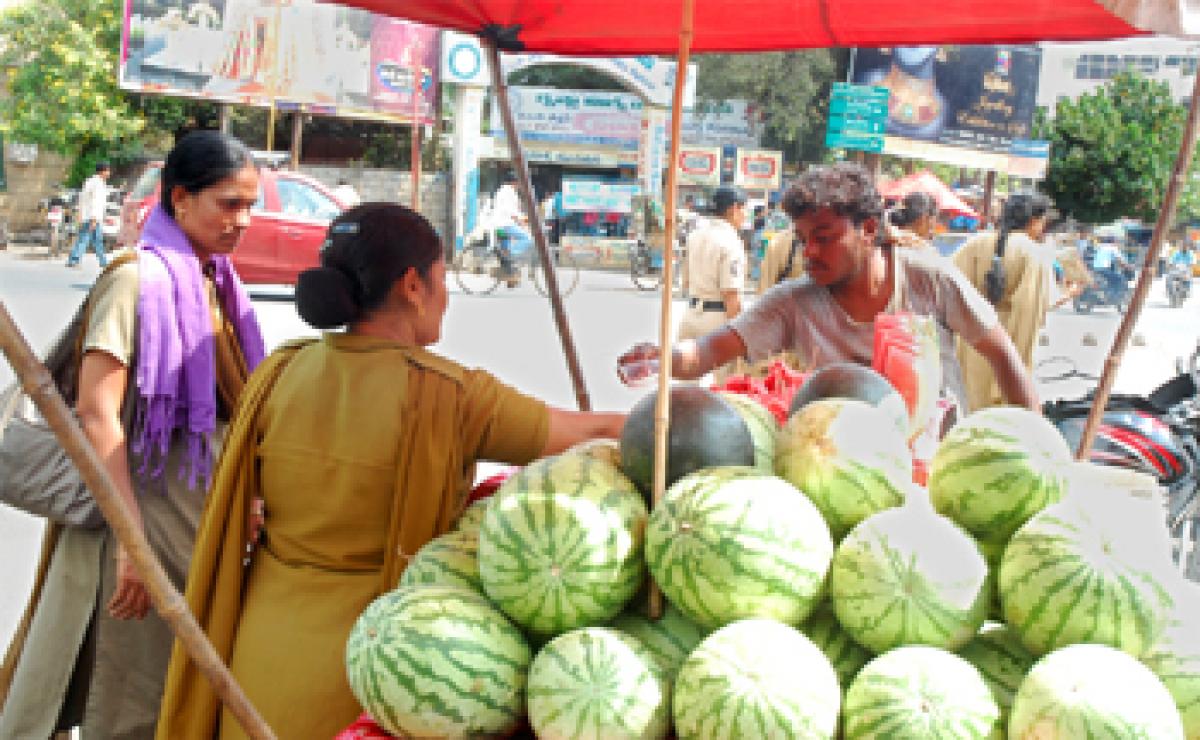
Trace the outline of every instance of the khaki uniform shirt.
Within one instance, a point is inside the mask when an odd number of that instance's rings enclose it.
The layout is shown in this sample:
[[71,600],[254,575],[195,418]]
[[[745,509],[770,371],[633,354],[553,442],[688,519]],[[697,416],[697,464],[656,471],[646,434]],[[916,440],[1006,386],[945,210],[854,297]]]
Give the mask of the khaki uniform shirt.
[[[763,293],[784,280],[798,278],[805,274],[805,264],[803,254],[803,245],[796,244],[793,230],[787,230],[776,234],[768,244],[763,260],[760,266],[759,293]],[[797,247],[795,254],[791,254],[793,246]],[[788,265],[789,256],[792,256],[790,269]]]
[[685,287],[689,296],[704,300],[720,300],[722,292],[742,289],[746,273],[746,255],[744,245],[738,233],[728,221],[718,218],[710,220],[690,236],[687,243],[687,283]]

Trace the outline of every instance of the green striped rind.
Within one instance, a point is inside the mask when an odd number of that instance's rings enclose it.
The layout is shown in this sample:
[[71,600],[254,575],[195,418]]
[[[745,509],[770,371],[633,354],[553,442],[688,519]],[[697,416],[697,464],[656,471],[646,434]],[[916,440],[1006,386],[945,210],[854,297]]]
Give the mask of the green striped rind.
[[779,434],[776,458],[776,473],[804,492],[819,509],[836,541],[870,514],[902,504],[904,488],[912,479],[912,460],[902,431],[898,431],[886,413],[862,401],[839,398],[826,398],[809,403],[792,416]]
[[1173,697],[1182,720],[1186,737],[1190,740],[1200,740],[1200,586],[1181,581],[1171,590],[1174,606],[1169,615],[1166,628],[1142,660],[1164,684]]
[[637,639],[654,655],[665,675],[672,680],[684,660],[702,640],[706,633],[671,604],[667,604],[660,619],[653,619],[644,615],[627,611],[612,622],[611,627]]
[[[1119,648],[1138,658],[1146,652],[1164,627],[1170,600],[1164,585],[1170,582],[1169,562],[1160,560],[1158,549],[1145,547],[1144,528],[1136,526],[1142,503],[1112,497],[1071,497],[1038,513],[1012,537],[1002,556],[999,578],[1000,601],[1005,620],[1017,633],[1025,645],[1037,656],[1081,641]],[[1139,507],[1133,517],[1126,510],[1128,506]]]
[[845,631],[837,620],[829,602],[822,602],[802,627],[802,632],[810,638],[822,651],[830,661],[836,671],[840,685],[844,691],[863,666],[873,657],[871,652],[854,641]]
[[347,641],[346,660],[349,685],[360,704],[389,733],[403,737],[471,737],[500,735],[515,730],[524,714],[524,692],[531,653],[519,630],[477,593],[463,589],[433,586],[399,588],[374,600],[357,620]]
[[[1005,625],[988,622],[970,642],[958,651],[959,656],[971,663],[979,672],[990,689],[1002,714],[1002,726],[1006,726],[1014,696],[1021,682],[1035,662],[1035,658],[1024,646],[1013,630]],[[997,738],[1004,737],[1003,733],[998,733]]]
[[474,502],[464,510],[455,524],[452,531],[476,537],[491,502],[491,497],[487,497]]
[[920,644],[954,650],[969,642],[985,620],[990,597],[986,563],[975,542],[954,523],[919,501],[874,514],[852,530],[837,548],[830,570],[830,597],[839,622],[856,641],[878,654],[900,646]]
[[650,516],[646,537],[646,556],[652,575],[667,598],[687,616],[704,629],[715,629],[736,620],[752,617],[768,617],[790,624],[798,624],[808,615],[822,595],[833,547],[828,531],[816,508],[792,486],[780,479],[748,467],[721,467],[700,470],[676,481]]
[[927,646],[905,646],[879,656],[863,667],[846,692],[843,713],[843,737],[847,740],[926,740],[933,738],[948,740],[983,740],[1000,727],[1000,711],[985,681],[969,662],[947,651]]
[[568,632],[552,640],[537,654],[529,670],[528,695],[528,714],[534,733],[543,740],[647,740],[666,737],[670,723],[670,685],[654,656],[634,637],[612,629],[593,627]]
[[621,465],[621,456],[619,442],[611,439],[593,439],[581,443],[568,450],[565,454],[580,454],[592,457],[611,465],[619,470]]
[[470,533],[455,531],[433,539],[418,551],[408,564],[399,581],[399,586],[424,585],[452,586],[465,588],[482,593],[478,564],[478,538]]
[[681,740],[722,740],[740,738],[773,738],[826,739],[835,737],[841,694],[834,669],[820,649],[801,633],[772,619],[750,619],[732,623],[708,636],[684,662],[675,680],[673,708],[676,735]]
[[995,407],[975,412],[953,427],[941,443],[931,462],[928,486],[935,508],[975,535],[1001,545],[1029,518],[1048,505],[1061,499],[1066,489],[1066,470],[1072,458],[1066,442],[1052,424],[1039,414],[1019,407]]
[[485,593],[512,619],[532,633],[549,637],[579,627],[603,623],[618,615],[645,578],[643,543],[647,512],[642,497],[631,482],[613,466],[587,454],[566,454],[534,462],[503,484],[495,494],[479,533],[480,574]]
[[1009,725],[1009,738],[1084,738],[1092,740],[1183,740],[1184,735],[1179,715],[1168,691],[1149,669],[1127,654],[1102,645],[1078,644],[1059,649],[1039,660],[1024,679],[1014,699]]
[[754,448],[754,467],[769,474],[774,474],[778,432],[780,427],[774,415],[763,405],[751,397],[733,392],[725,391],[719,393],[741,416],[750,433]]

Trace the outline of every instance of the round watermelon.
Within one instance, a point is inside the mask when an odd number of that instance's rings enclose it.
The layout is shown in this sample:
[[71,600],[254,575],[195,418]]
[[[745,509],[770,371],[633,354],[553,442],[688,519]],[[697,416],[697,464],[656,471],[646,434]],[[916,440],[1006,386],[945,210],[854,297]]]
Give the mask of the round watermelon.
[[978,671],[988,686],[1001,712],[1002,725],[1006,727],[1014,696],[1022,680],[1037,660],[1024,646],[1013,630],[1005,625],[991,622],[986,624],[972,640],[958,651],[959,656],[971,663]]
[[476,537],[491,501],[491,496],[476,501],[470,504],[459,517],[454,526],[453,532]]
[[1014,698],[1009,725],[1009,738],[1111,738],[1123,740],[1184,740],[1184,735],[1179,714],[1169,692],[1150,670],[1129,655],[1104,645],[1076,644],[1056,650],[1038,661],[1023,680]]
[[841,695],[835,671],[819,648],[800,632],[770,619],[749,619],[730,624],[707,637],[683,663],[675,680],[673,708],[676,735],[681,740],[714,740],[726,738],[779,738],[830,739],[835,737]]
[[462,587],[482,593],[482,587],[479,576],[477,536],[467,532],[454,531],[434,539],[421,548],[409,562],[399,581],[399,586],[422,585],[437,585]]
[[621,465],[621,456],[619,443],[615,440],[609,439],[593,439],[578,444],[568,450],[566,454],[581,454],[591,456],[619,469]]
[[[755,463],[754,442],[741,414],[717,393],[695,386],[673,386],[670,393],[670,420],[668,426],[668,456],[666,485],[670,486],[684,475],[708,467],[738,465],[751,466]],[[630,412],[623,427],[620,440],[621,468],[647,497],[652,490],[654,463],[654,434],[657,391],[640,400]]]
[[1070,451],[1065,441],[1052,424],[1039,414],[1019,407],[997,407],[977,411],[956,424],[941,442],[931,462],[928,486],[935,508],[978,537],[1001,545],[1028,519],[1046,506],[1059,500],[1066,490],[1066,471],[1071,461]]
[[1121,649],[1138,658],[1146,652],[1164,627],[1170,601],[1166,588],[1173,575],[1158,549],[1144,546],[1155,535],[1136,525],[1141,520],[1128,514],[1129,508],[1143,505],[1134,500],[1100,496],[1090,501],[1076,496],[1050,506],[1034,516],[1013,536],[1004,551],[999,572],[999,594],[1005,620],[1037,656],[1079,642],[1098,643]]
[[824,366],[811,374],[792,398],[789,416],[793,416],[803,408],[814,401],[827,398],[847,398],[859,400],[885,411],[900,430],[908,430],[909,414],[903,398],[892,384],[875,370],[856,363],[839,362]]
[[877,657],[861,669],[846,691],[843,715],[845,740],[927,740],[931,738],[984,739],[1000,728],[1000,711],[985,681],[971,664],[950,652],[927,646],[905,646]]
[[897,430],[885,413],[861,401],[841,398],[828,398],[811,402],[790,418],[780,433],[776,458],[776,473],[797,487],[812,500],[825,519],[836,542],[868,515],[902,504],[904,490],[912,479],[912,461],[903,432]]
[[612,629],[593,627],[568,632],[555,638],[540,650],[530,666],[527,691],[529,720],[537,737],[546,740],[652,740],[667,736],[670,722],[670,686],[655,656],[633,637]]
[[830,598],[839,621],[856,641],[878,654],[905,645],[925,644],[953,651],[970,641],[985,620],[990,595],[986,563],[975,542],[954,523],[932,511],[921,499],[922,491],[907,505],[873,514],[850,532],[837,548],[830,571]]
[[1200,740],[1200,586],[1180,580],[1170,587],[1173,605],[1169,614],[1166,627],[1142,660],[1164,684],[1174,699],[1182,720],[1186,737],[1190,740]]
[[800,630],[816,644],[831,662],[837,674],[840,686],[845,690],[861,668],[873,657],[872,653],[854,641],[837,620],[831,605],[827,602],[821,603]]
[[643,614],[629,611],[619,616],[611,623],[611,627],[637,639],[654,655],[668,679],[673,680],[681,664],[706,635],[705,631],[686,617],[668,602],[660,618],[654,619]]
[[647,513],[642,497],[630,481],[611,465],[587,454],[567,454],[535,461],[504,483],[494,496],[479,533],[479,564],[484,593],[525,630],[543,637],[608,621],[620,613],[645,578],[643,542]]
[[742,417],[752,438],[754,449],[754,468],[773,475],[776,449],[776,440],[779,430],[779,425],[774,415],[763,405],[749,396],[732,392],[719,392],[720,396],[730,404]]
[[391,734],[403,737],[467,737],[504,735],[516,729],[524,715],[524,692],[531,653],[520,631],[479,594],[465,589],[435,586],[404,587],[380,596],[368,606],[353,626],[346,647],[347,678],[353,694],[370,716]]
[[692,620],[705,629],[715,629],[735,620],[758,616],[769,617],[790,624],[800,624],[821,597],[833,547],[830,535],[816,508],[792,486],[780,479],[746,467],[710,468],[684,477],[672,486],[650,516],[646,534],[646,556],[651,574],[668,599]]

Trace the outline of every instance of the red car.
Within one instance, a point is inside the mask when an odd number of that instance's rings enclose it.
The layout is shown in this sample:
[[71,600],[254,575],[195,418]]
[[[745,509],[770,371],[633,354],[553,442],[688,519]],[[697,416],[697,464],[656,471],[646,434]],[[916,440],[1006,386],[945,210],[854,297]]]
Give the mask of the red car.
[[[250,224],[231,260],[245,283],[295,284],[299,272],[318,265],[319,249],[325,238],[328,225],[345,207],[329,189],[314,179],[292,171],[261,167],[259,198],[252,211]],[[122,205],[119,245],[131,245],[136,243],[148,214],[159,203],[161,162],[150,163],[139,178]]]

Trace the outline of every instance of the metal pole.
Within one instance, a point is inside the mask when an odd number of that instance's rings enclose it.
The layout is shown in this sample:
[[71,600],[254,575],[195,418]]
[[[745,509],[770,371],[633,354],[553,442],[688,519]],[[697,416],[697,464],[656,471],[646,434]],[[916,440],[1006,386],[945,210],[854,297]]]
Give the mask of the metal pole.
[[1155,267],[1166,235],[1170,228],[1180,194],[1186,182],[1195,147],[1200,104],[1200,73],[1195,76],[1188,114],[1179,151],[1155,226],[1153,234],[1138,281],[1107,358],[1076,453],[1077,460],[1087,460],[1102,416],[1105,411],[1118,368],[1154,278]]
[[223,703],[250,737],[262,740],[274,740],[275,735],[247,698],[191,614],[183,597],[169,580],[99,457],[59,393],[49,373],[33,352],[10,315],[4,302],[0,300],[0,348],[19,379],[25,392],[35,404],[75,465],[117,539],[129,554],[146,585],[155,609],[171,629],[189,656],[210,682]]
[[500,111],[504,122],[512,163],[516,171],[518,188],[524,208],[528,215],[534,241],[543,265],[547,292],[551,302],[556,325],[574,387],[577,404],[582,411],[591,411],[591,406],[578,357],[562,301],[554,262],[551,256],[539,208],[534,197],[525,155],[510,107],[507,84],[501,69],[500,55],[494,41],[488,41],[490,72]]
[[[683,0],[679,51],[677,57],[672,101],[670,143],[665,189],[665,238],[661,288],[660,348],[658,388],[655,415],[654,466],[652,484],[652,499],[655,506],[661,501],[666,487],[670,410],[670,380],[672,376],[672,342],[673,336],[672,310],[675,230],[679,151],[681,146],[682,107],[693,34],[694,14],[694,0]],[[649,610],[652,619],[661,616],[663,606],[662,595],[656,583],[650,581]]]
[[992,206],[994,198],[996,178],[996,170],[988,170],[986,173],[983,194],[983,200],[981,216],[985,224],[990,221],[993,215],[993,211]]
[[292,120],[292,133],[290,155],[290,169],[298,172],[301,158],[304,122],[303,121],[304,114],[302,110],[298,109],[293,113]]

